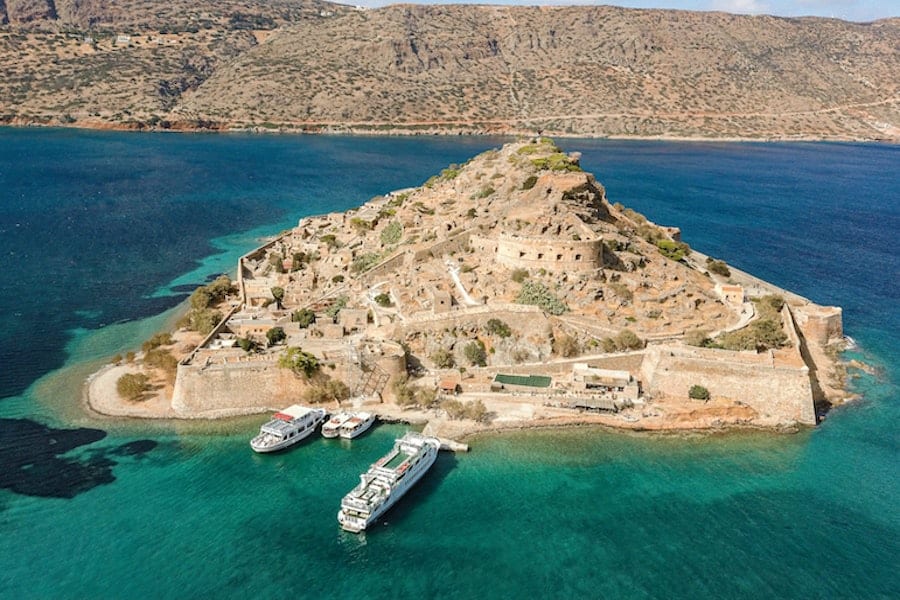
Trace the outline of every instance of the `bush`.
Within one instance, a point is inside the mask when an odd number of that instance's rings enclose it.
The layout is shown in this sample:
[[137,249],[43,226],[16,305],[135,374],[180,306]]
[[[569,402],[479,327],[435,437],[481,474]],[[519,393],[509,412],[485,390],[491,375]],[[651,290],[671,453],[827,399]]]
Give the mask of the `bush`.
[[724,261],[712,259],[711,257],[707,257],[706,263],[708,270],[713,273],[720,275],[724,277],[730,277],[731,273],[729,269]]
[[337,316],[342,309],[347,305],[348,301],[348,297],[343,295],[335,299],[335,300],[324,313],[332,319],[332,321],[336,320]]
[[532,189],[535,185],[539,177],[532,175],[525,179],[522,185],[522,190],[528,190]]
[[444,348],[440,348],[431,355],[430,359],[438,369],[447,369],[452,368],[455,364],[455,360],[452,352]]
[[246,352],[251,352],[256,349],[257,345],[256,342],[249,338],[238,338],[237,343],[240,348]]
[[575,338],[567,334],[563,334],[553,339],[553,348],[558,356],[566,358],[576,356],[582,352],[580,346]]
[[283,328],[281,327],[273,327],[266,332],[266,336],[269,346],[273,346],[285,340],[287,336]]
[[126,400],[136,401],[142,399],[144,393],[150,389],[149,379],[146,375],[141,373],[135,374],[128,373],[123,375],[117,380],[116,387],[118,395]]
[[490,334],[495,335],[501,338],[506,338],[510,336],[512,332],[508,324],[496,318],[489,319],[485,326],[485,331]]
[[628,350],[636,350],[644,347],[644,342],[635,333],[628,329],[624,329],[615,337],[616,344],[618,349],[623,351]]
[[393,245],[398,243],[402,237],[403,231],[403,226],[397,221],[393,221],[384,228],[381,232],[380,237],[382,245],[388,246],[389,245]]
[[529,272],[525,269],[519,268],[512,271],[511,276],[511,280],[517,283],[521,283],[529,277]]
[[468,343],[464,348],[464,354],[467,360],[474,366],[486,366],[487,355],[484,343],[480,340],[476,340]]
[[466,213],[466,217],[472,219],[470,218],[475,218],[477,214],[477,212],[475,208],[470,208]]
[[691,252],[687,244],[667,239],[662,239],[655,242],[660,253],[667,258],[676,261],[680,261]]
[[310,403],[315,404],[331,402],[340,402],[350,397],[350,388],[342,381],[325,376],[325,379],[310,386],[303,392],[303,399]]
[[440,406],[448,415],[452,419],[456,420],[468,418],[480,423],[486,420],[488,414],[485,406],[481,400],[477,399],[470,402],[463,402],[454,398],[444,399]]
[[351,264],[351,273],[358,274],[366,271],[378,264],[383,256],[379,253],[366,253],[355,258]]
[[316,314],[311,310],[307,308],[303,308],[293,312],[291,318],[292,321],[298,323],[299,328],[304,329],[316,322]]
[[435,404],[437,397],[436,389],[410,385],[408,377],[405,376],[394,382],[394,390],[397,400],[397,404],[402,407],[429,407]]
[[285,291],[282,287],[277,286],[270,288],[270,292],[275,300],[277,308],[283,308],[283,302]]
[[471,195],[471,199],[483,199],[488,197],[494,194],[496,190],[490,186],[483,186],[480,190],[476,192]]
[[711,341],[708,336],[708,332],[704,330],[693,330],[686,333],[683,339],[684,343],[688,345],[700,347],[708,347]]
[[188,316],[188,328],[195,331],[205,336],[209,334],[221,321],[223,317],[222,313],[216,310],[210,309],[205,309],[201,310],[193,310]]
[[753,350],[761,352],[786,346],[788,341],[787,336],[783,330],[780,321],[770,318],[762,318],[752,323],[748,326],[740,330],[722,335],[716,341],[719,347],[729,350],[740,351]]
[[148,340],[142,344],[142,351],[146,352],[160,346],[165,346],[173,344],[172,334],[165,332],[155,334]]
[[320,241],[328,246],[329,249],[333,250],[341,246],[341,244],[334,234],[325,234],[320,237]]
[[304,351],[298,347],[289,347],[279,359],[278,363],[279,367],[291,369],[294,373],[303,375],[308,379],[312,377],[320,368],[320,364],[317,358],[312,354]]
[[709,400],[710,394],[707,388],[703,386],[694,384],[691,387],[688,394],[690,399],[703,400]]
[[389,307],[393,305],[391,298],[389,294],[383,292],[375,296],[374,300],[379,306],[384,307]]
[[551,315],[560,315],[567,311],[568,307],[558,298],[542,283],[527,280],[522,283],[522,287],[515,301],[520,304],[531,305],[537,306]]

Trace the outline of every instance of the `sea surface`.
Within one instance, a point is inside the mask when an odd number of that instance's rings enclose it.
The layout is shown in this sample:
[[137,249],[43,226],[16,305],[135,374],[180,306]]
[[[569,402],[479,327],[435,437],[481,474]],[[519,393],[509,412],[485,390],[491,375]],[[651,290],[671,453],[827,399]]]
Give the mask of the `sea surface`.
[[895,145],[820,143],[687,143],[560,139],[606,187],[610,201],[635,208],[659,224],[678,225],[691,246],[822,304],[844,306],[844,327],[860,346],[846,355],[874,366],[875,376],[854,372],[853,386],[863,399],[832,411],[818,428],[793,435],[750,433],[702,436],[631,435],[588,428],[475,437],[470,454],[441,454],[433,470],[376,526],[362,536],[341,532],[335,519],[340,499],[405,428],[385,424],[352,443],[313,438],[283,455],[256,456],[246,444],[264,416],[203,425],[92,420],[80,408],[83,380],[113,354],[124,352],[172,322],[189,290],[222,272],[232,272],[237,256],[306,215],[350,208],[386,191],[419,184],[444,167],[504,142],[497,138],[443,137],[392,138],[150,134],[0,128],[0,480],[0,598],[756,598],[899,598],[900,553],[900,262],[896,237],[900,229],[900,147]]

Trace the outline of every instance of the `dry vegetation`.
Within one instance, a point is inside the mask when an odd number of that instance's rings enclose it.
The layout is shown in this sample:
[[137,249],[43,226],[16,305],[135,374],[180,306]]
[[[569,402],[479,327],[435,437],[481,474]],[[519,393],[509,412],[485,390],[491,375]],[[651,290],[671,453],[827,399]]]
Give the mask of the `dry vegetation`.
[[[536,131],[601,135],[881,138],[900,136],[900,105],[896,73],[900,71],[900,19],[861,24],[816,18],[800,19],[606,7],[393,6],[364,12],[320,2],[224,2],[198,4],[130,2],[7,2],[0,11],[12,24],[0,30],[0,114],[9,122],[107,123],[137,127],[182,127],[396,131]],[[115,33],[130,33],[133,42],[128,47],[115,46]],[[81,43],[91,31],[97,44]]]

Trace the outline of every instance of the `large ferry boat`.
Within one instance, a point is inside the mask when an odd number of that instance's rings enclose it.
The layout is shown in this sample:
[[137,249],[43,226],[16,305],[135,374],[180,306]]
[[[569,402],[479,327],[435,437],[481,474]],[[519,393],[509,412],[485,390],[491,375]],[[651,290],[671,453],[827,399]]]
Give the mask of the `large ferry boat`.
[[353,413],[342,411],[332,415],[328,421],[323,425],[321,433],[324,438],[335,438],[339,436],[343,425],[353,417]]
[[343,529],[355,533],[363,530],[385,512],[411,488],[433,464],[441,447],[438,439],[413,432],[408,432],[401,438],[397,439],[391,451],[372,465],[366,473],[362,474],[360,483],[342,499],[338,520]]
[[376,418],[373,413],[365,412],[357,412],[352,414],[350,418],[340,426],[340,436],[345,439],[354,439],[369,429],[373,424]]
[[271,420],[262,425],[259,434],[251,440],[250,445],[254,451],[262,453],[273,452],[290,446],[308,437],[322,421],[326,415],[325,409],[293,405],[275,414]]

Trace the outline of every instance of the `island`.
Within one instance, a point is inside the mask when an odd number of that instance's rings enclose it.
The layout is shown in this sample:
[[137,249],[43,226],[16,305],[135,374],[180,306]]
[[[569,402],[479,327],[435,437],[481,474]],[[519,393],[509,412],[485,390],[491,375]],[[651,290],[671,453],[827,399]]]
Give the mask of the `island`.
[[634,430],[700,430],[751,427],[791,430],[814,425],[829,406],[847,399],[845,370],[837,356],[844,346],[841,308],[818,305],[687,246],[676,227],[657,225],[632,209],[608,201],[604,187],[581,167],[578,153],[566,153],[548,138],[529,138],[485,152],[460,165],[451,165],[418,187],[386,193],[350,211],[308,217],[239,259],[234,282],[226,275],[196,290],[176,332],[155,334],[139,351],[119,356],[88,380],[85,396],[91,410],[107,415],[158,418],[218,418],[274,410],[300,401],[330,408],[361,406],[385,419],[425,424],[427,433],[455,440],[483,430],[590,423]]

